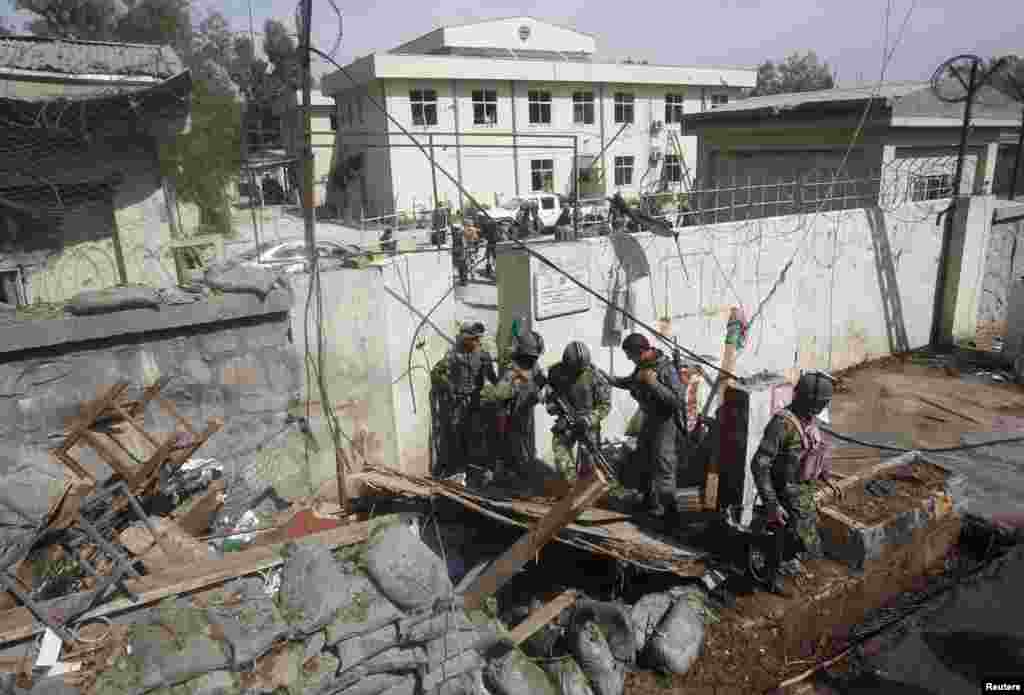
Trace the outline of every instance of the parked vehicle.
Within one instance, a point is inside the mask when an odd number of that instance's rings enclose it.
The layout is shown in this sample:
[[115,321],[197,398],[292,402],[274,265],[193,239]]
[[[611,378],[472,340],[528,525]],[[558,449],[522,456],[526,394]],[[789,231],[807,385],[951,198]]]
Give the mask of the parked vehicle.
[[[552,233],[562,214],[563,203],[569,202],[566,197],[554,194],[541,193],[524,195],[511,198],[497,206],[484,209],[488,215],[504,226],[510,226],[514,223],[519,211],[524,203],[536,203],[542,233]],[[585,205],[580,207],[580,219],[593,221],[605,219],[607,214],[600,205]]]
[[[309,270],[307,245],[304,239],[266,242],[240,254],[232,260],[240,265],[279,270],[286,272],[301,272]],[[318,258],[343,260],[362,253],[360,247],[350,244],[343,244],[327,240],[320,240],[316,242]]]

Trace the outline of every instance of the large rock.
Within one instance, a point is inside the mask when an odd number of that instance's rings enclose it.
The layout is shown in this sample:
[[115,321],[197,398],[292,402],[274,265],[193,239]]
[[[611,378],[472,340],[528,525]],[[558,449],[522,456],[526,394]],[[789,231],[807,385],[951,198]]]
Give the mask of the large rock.
[[283,618],[273,598],[265,593],[262,580],[254,578],[244,578],[231,583],[212,595],[209,601],[206,616],[210,623],[218,627],[231,646],[233,668],[238,669],[266,653],[275,642],[289,634],[290,628]]
[[498,695],[559,695],[558,690],[544,671],[517,649],[511,649],[504,655],[489,661],[484,670],[484,681],[489,690]]
[[409,610],[427,607],[440,598],[450,596],[454,590],[444,563],[426,544],[395,517],[375,529],[368,542],[366,552],[367,568],[370,576],[388,599],[404,610]]
[[572,639],[572,648],[582,670],[590,682],[596,695],[622,695],[625,681],[625,663],[615,657],[601,625],[596,620],[575,624]]
[[300,546],[292,543],[285,546],[284,552],[286,556],[281,575],[280,604],[283,617],[296,636],[306,636],[324,627],[334,619],[339,610],[353,607],[353,600],[365,587],[365,578],[358,573],[345,571],[327,548]]

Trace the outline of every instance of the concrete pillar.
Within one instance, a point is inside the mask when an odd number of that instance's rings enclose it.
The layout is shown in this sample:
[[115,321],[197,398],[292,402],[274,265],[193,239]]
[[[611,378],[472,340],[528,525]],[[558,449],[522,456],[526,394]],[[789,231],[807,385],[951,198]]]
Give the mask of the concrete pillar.
[[719,468],[718,506],[719,510],[734,506],[741,507],[739,522],[746,525],[751,522],[756,495],[756,490],[750,466],[750,462],[759,445],[765,428],[774,412],[788,404],[792,394],[792,386],[780,374],[770,374],[753,382],[729,387],[719,411],[719,437],[716,454]]
[[982,195],[992,195],[993,191],[993,184],[995,176],[995,170],[999,146],[998,142],[988,143],[984,151],[983,159],[979,166],[979,172],[981,176],[980,184],[977,188],[977,194]]
[[903,202],[902,196],[905,195],[907,182],[899,180],[899,172],[895,166],[896,154],[896,147],[892,145],[883,145],[882,154],[879,197],[879,206],[884,209]]

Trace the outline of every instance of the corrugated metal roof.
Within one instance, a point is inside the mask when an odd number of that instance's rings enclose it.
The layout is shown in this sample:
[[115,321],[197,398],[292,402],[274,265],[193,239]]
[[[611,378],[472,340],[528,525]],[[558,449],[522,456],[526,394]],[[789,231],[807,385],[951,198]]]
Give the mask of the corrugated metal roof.
[[746,98],[715,107],[710,113],[736,112],[763,109],[788,109],[816,103],[851,101],[865,100],[873,94],[880,98],[888,99],[901,97],[930,87],[928,82],[900,82],[898,83],[887,83],[876,89],[876,85],[852,88],[844,88]]
[[79,41],[28,36],[0,36],[0,67],[12,69],[82,75],[144,76],[165,79],[184,71],[184,67],[178,55],[168,46]]

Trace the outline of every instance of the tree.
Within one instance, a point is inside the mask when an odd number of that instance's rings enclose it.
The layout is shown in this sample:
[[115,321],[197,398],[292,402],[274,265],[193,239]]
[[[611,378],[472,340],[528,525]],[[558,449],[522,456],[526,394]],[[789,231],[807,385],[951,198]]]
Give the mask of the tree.
[[300,88],[300,64],[298,52],[295,42],[285,25],[278,20],[268,19],[264,26],[264,50],[272,68],[272,81],[276,90],[280,93],[290,89],[295,90]]
[[813,50],[802,54],[796,52],[792,53],[782,62],[777,64],[769,59],[759,66],[756,85],[750,96],[802,92],[834,88],[834,77],[827,62],[820,62],[817,55]]
[[161,147],[161,168],[174,182],[181,200],[195,204],[200,209],[204,232],[230,233],[230,210],[227,195],[228,188],[240,170],[240,140],[241,134],[239,88],[233,77],[238,68],[236,45],[226,18],[215,12],[207,15],[194,28],[190,0],[15,0],[16,7],[36,15],[28,27],[35,34],[80,39],[162,44],[172,46],[192,73],[193,85],[191,110],[193,124],[190,132]]

